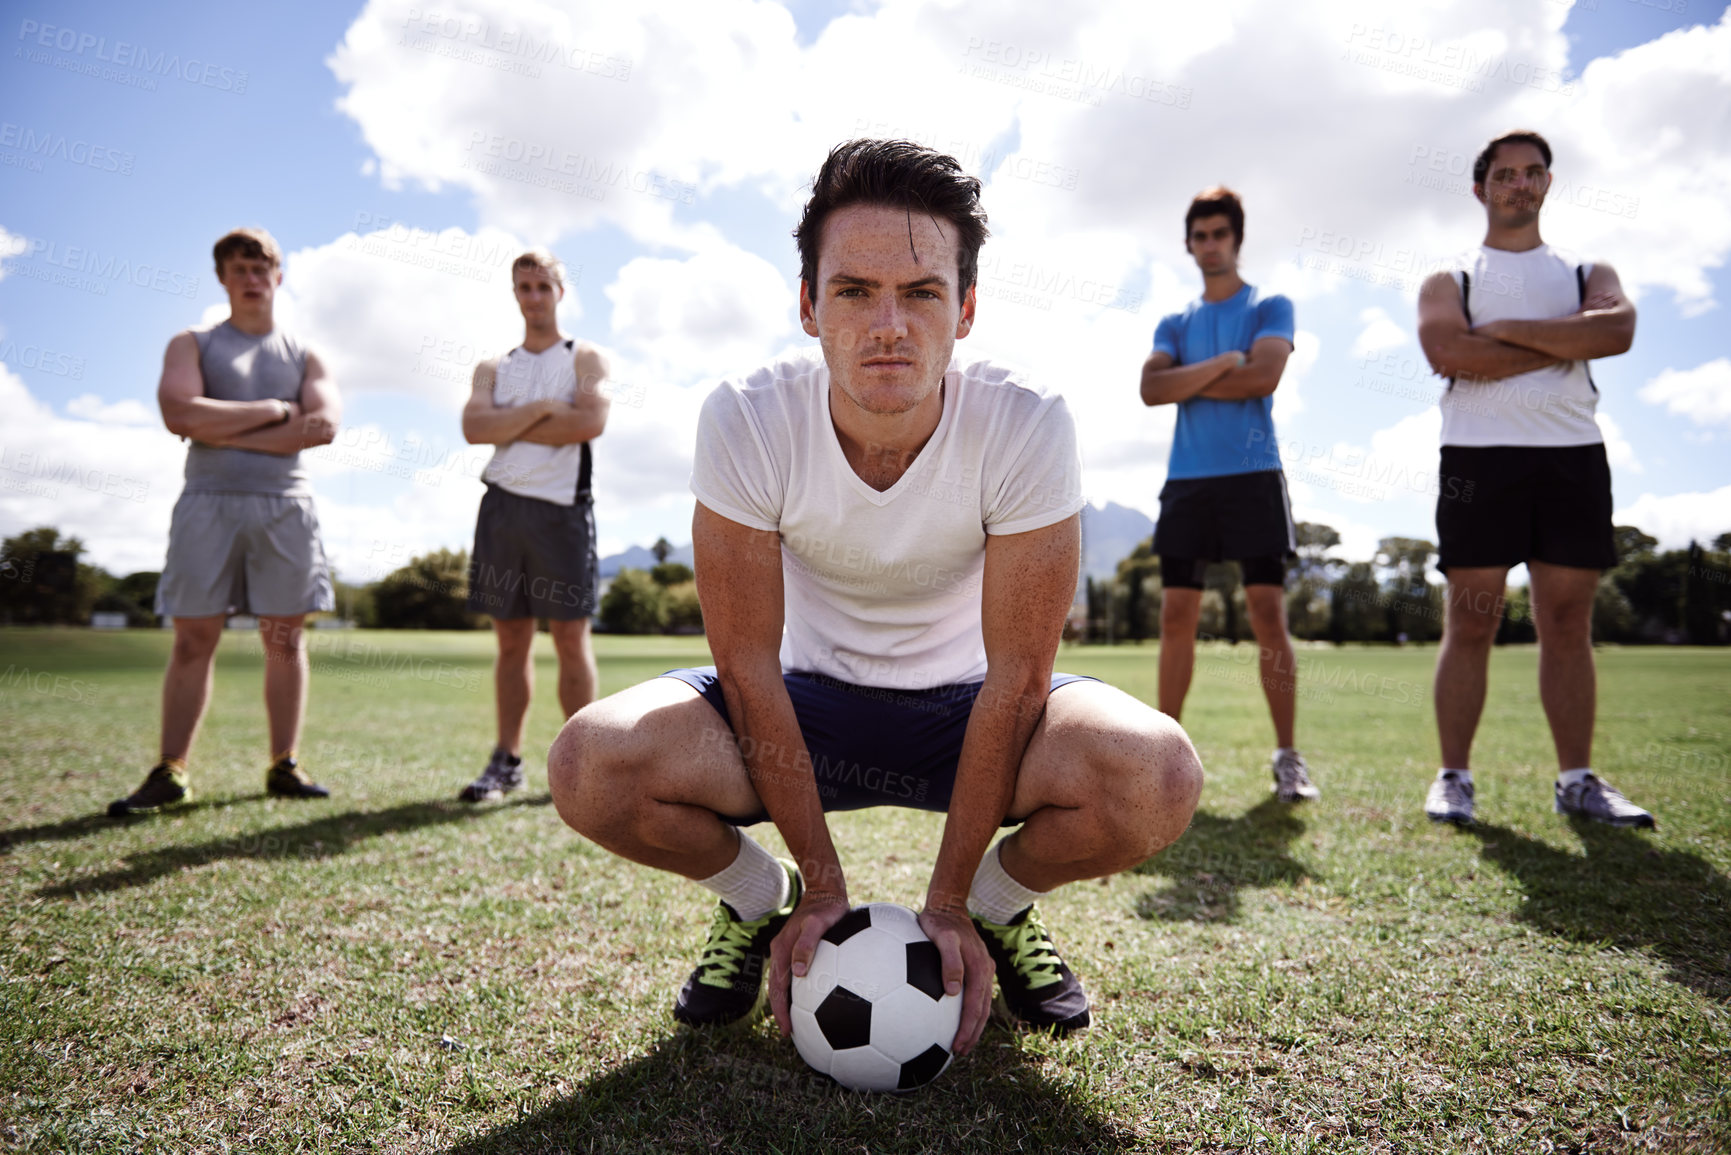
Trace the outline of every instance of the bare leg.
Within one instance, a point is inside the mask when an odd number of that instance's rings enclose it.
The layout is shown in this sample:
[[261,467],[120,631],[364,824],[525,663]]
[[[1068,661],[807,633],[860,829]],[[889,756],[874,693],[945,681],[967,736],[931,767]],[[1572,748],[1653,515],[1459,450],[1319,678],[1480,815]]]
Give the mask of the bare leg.
[[730,729],[692,687],[674,679],[656,678],[585,707],[568,721],[548,754],[549,785],[559,814],[572,828],[608,850],[630,860],[699,881],[726,868],[738,854],[738,835],[717,813],[745,816],[761,808]]
[[495,670],[495,688],[498,746],[513,755],[520,755],[525,724],[533,689],[533,648],[536,626],[534,618],[495,619],[493,623],[499,647]]
[[567,719],[595,700],[599,681],[597,664],[593,651],[589,619],[579,619],[570,621],[550,620],[550,627],[559,662],[559,700]]
[[308,680],[308,662],[304,644],[304,615],[261,616],[258,623],[265,653],[264,694],[270,733],[270,754],[273,759],[298,749],[307,696]]
[[224,615],[201,617],[178,617],[173,620],[174,642],[163,685],[162,706],[161,758],[185,761],[188,756],[208,703],[213,679],[214,658],[226,620]]
[[1591,613],[1600,574],[1597,570],[1558,566],[1536,561],[1529,563],[1532,600],[1540,647],[1539,683],[1541,700],[1551,728],[1560,771],[1590,767],[1596,704],[1596,674],[1591,642]]
[[1195,637],[1200,615],[1202,593],[1200,589],[1167,587],[1162,594],[1158,692],[1159,709],[1175,720],[1179,719],[1193,675]]
[[1013,879],[1033,891],[1047,891],[1073,881],[1105,876],[1137,865],[1175,841],[1188,826],[1203,787],[1203,768],[1190,742],[1176,721],[1117,689],[1099,682],[1076,682],[1054,691],[1022,761],[1009,816],[1024,823],[1002,846],[999,862]]
[[1454,567],[1448,573],[1448,601],[1443,642],[1439,650],[1434,695],[1443,769],[1470,769],[1468,758],[1485,699],[1489,655],[1502,617],[1508,567]]
[[1296,689],[1296,658],[1287,630],[1284,587],[1276,585],[1257,584],[1244,587],[1253,631],[1259,646],[1259,675],[1276,734],[1276,746],[1291,748],[1294,744]]

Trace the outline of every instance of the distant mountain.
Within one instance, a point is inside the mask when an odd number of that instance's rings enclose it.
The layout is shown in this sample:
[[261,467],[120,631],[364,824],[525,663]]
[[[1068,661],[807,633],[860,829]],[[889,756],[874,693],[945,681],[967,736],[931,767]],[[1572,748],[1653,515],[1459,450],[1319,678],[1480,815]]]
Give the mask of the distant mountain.
[[1114,577],[1117,564],[1153,533],[1153,519],[1143,512],[1108,501],[1104,507],[1097,509],[1090,505],[1082,509],[1083,575],[1097,579]]
[[[632,546],[622,552],[602,558],[599,563],[600,576],[605,579],[616,577],[620,569],[627,567],[648,570],[656,564],[655,555],[648,547]],[[674,549],[668,556],[669,561],[684,563],[689,566],[693,563],[694,553],[692,544],[688,543]]]
[[[1137,510],[1109,501],[1103,508],[1085,506],[1082,512],[1083,574],[1097,579],[1115,576],[1117,564],[1153,532],[1153,519]],[[634,545],[622,552],[600,559],[600,571],[602,578],[613,578],[622,567],[648,569],[656,563],[651,549]],[[689,543],[674,549],[668,559],[690,565],[693,561],[693,546]]]

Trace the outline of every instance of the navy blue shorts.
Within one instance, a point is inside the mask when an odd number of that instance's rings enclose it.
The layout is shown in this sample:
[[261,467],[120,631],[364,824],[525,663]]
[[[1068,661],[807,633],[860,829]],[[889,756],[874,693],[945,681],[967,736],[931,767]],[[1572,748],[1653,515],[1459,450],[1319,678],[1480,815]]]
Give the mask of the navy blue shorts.
[[[889,805],[947,813],[965,732],[981,682],[962,683],[923,690],[900,690],[854,685],[817,673],[791,672],[783,676],[810,759],[825,813]],[[673,669],[662,676],[677,679],[695,688],[731,728],[731,721],[715,667]],[[766,810],[744,817],[720,816],[737,827],[769,820]],[[1085,676],[1054,673],[1049,691],[1076,681],[1097,681]]]

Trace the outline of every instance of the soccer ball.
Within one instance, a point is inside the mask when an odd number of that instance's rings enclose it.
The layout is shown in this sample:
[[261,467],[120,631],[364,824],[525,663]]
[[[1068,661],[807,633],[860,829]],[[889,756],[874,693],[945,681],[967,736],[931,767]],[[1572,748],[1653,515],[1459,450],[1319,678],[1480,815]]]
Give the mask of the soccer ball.
[[961,996],[944,994],[939,948],[925,936],[913,911],[897,904],[875,903],[854,908],[826,932],[818,944],[805,976],[794,976],[791,985],[792,1034],[798,1052],[812,1067],[852,1090],[911,1091],[933,1080],[948,1066],[961,1012]]

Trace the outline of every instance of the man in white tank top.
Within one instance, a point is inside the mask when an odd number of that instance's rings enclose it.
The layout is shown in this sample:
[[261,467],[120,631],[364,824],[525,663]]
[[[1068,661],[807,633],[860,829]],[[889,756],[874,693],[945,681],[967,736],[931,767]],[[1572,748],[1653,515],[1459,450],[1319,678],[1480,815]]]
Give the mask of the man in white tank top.
[[1475,812],[1469,753],[1484,703],[1489,654],[1502,618],[1506,575],[1517,563],[1527,565],[1540,650],[1539,689],[1560,765],[1553,800],[1556,812],[1619,825],[1652,827],[1654,818],[1594,773],[1590,765],[1596,693],[1590,617],[1601,572],[1615,564],[1610,473],[1594,413],[1598,393],[1587,362],[1627,351],[1633,341],[1636,313],[1609,264],[1581,264],[1550,249],[1540,237],[1539,215],[1551,182],[1551,149],[1539,134],[1517,130],[1490,142],[1474,163],[1474,191],[1488,215],[1485,241],[1457,272],[1437,272],[1420,288],[1418,337],[1435,372],[1451,380],[1445,395],[1437,520],[1441,568],[1448,578],[1448,610],[1434,688],[1442,764],[1426,799],[1431,820],[1470,824]]
[[296,757],[305,707],[308,670],[302,629],[306,613],[334,609],[334,598],[300,450],[330,443],[342,412],[336,386],[315,354],[274,324],[274,292],[282,280],[280,248],[262,229],[237,229],[218,240],[213,252],[217,276],[229,296],[231,316],[219,325],[181,332],[168,344],[158,397],[166,427],[189,441],[185,489],[176,504],[157,599],[157,611],[173,619],[174,645],[164,680],[160,758],[136,792],[109,805],[115,818],[179,804],[192,798],[186,763],[208,701],[215,653],[230,613],[256,614],[265,651],[264,691],[272,751],[265,784],[272,795],[303,798],[327,797],[329,791],[309,779]]
[[611,404],[600,390],[609,368],[596,347],[563,336],[554,314],[564,291],[561,264],[543,248],[521,254],[512,265],[513,290],[525,323],[524,343],[501,357],[477,364],[461,423],[467,441],[497,447],[482,477],[488,488],[479,508],[469,574],[469,609],[492,617],[499,649],[495,672],[496,746],[482,774],[458,793],[461,801],[493,801],[522,785],[521,750],[533,684],[533,646],[538,618],[547,618],[559,663],[558,697],[567,718],[594,699],[598,677],[588,622],[597,605],[598,563],[591,493],[592,441],[603,432]]
[[[738,1021],[756,1007],[767,963],[770,1005],[784,1034],[811,1008],[789,1008],[790,974],[803,974],[822,935],[845,915],[853,897],[824,813],[893,804],[947,813],[920,920],[941,953],[943,986],[964,1002],[956,1052],[978,1041],[996,980],[1013,1015],[1035,1027],[1066,1033],[1089,1024],[1088,999],[1038,919],[1034,900],[1061,885],[1130,868],[1179,837],[1201,791],[1201,765],[1179,725],[1103,682],[1052,673],[1061,631],[1079,577],[1081,484],[1074,426],[1061,399],[1001,366],[952,356],[974,322],[977,252],[986,235],[978,183],[951,158],[905,141],[859,140],[836,146],[818,174],[799,229],[801,324],[822,348],[725,381],[704,403],[694,463],[696,575],[715,667],[674,671],[586,707],[568,723],[549,755],[549,782],[562,818],[622,857],[695,880],[720,898],[699,964],[675,1000],[675,1018],[693,1025]],[[770,819],[796,861],[780,862],[737,827]],[[1000,824],[1020,828],[993,846]]]

